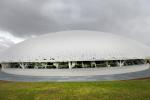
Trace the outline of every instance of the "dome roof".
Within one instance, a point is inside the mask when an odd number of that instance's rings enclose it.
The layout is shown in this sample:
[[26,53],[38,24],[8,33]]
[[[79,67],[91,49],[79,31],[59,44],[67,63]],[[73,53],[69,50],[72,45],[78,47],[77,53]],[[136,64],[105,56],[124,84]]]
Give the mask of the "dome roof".
[[1,54],[1,61],[8,62],[45,62],[66,61],[82,61],[103,60],[110,60],[131,59],[144,59],[150,56],[150,47],[149,47],[134,40],[108,33],[92,31],[61,31],[63,32],[49,33],[51,34],[42,35],[38,37],[34,38],[31,38],[20,43],[10,48]]

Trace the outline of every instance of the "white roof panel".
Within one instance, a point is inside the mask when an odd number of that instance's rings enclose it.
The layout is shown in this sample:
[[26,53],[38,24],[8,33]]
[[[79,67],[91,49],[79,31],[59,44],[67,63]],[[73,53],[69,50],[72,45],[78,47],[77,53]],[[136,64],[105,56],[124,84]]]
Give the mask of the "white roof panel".
[[138,59],[142,59],[148,57],[150,57],[150,47],[147,46],[137,41],[127,38],[109,33],[100,32],[92,31],[63,31],[61,32],[51,33],[34,38],[29,39],[22,42],[10,48],[4,52],[1,56],[1,61],[8,62],[33,62],[38,61],[36,62],[49,61],[74,61],[93,60],[108,60],[129,59],[133,59],[137,58]]

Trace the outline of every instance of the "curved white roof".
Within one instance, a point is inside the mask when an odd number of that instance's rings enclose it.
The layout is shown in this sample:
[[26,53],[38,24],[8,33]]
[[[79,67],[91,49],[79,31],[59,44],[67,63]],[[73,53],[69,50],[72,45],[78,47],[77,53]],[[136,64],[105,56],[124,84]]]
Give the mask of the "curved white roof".
[[45,62],[50,61],[54,62],[61,61],[79,61],[100,60],[110,60],[131,59],[143,59],[149,57],[150,57],[150,47],[149,47],[134,40],[129,39],[127,38],[112,34],[108,33],[92,31],[61,31],[63,32],[49,33],[51,34],[42,35],[38,37],[29,39],[10,48],[4,52],[1,56],[1,61],[6,62]]

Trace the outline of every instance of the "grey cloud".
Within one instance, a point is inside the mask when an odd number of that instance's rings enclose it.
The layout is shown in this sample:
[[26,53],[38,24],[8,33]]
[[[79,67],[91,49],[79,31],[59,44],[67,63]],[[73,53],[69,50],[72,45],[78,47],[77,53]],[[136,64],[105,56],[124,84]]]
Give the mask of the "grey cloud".
[[0,37],[0,52],[4,51],[5,50],[11,46],[14,45],[14,42],[9,40],[9,39],[4,38]]
[[150,1],[148,0],[1,0],[0,3],[0,30],[8,31],[9,32],[16,36],[23,37],[29,37],[33,35],[38,35],[57,31],[68,30],[94,30],[114,33],[132,37],[150,45],[149,40],[146,36],[150,36],[149,33],[150,22],[148,17],[150,17],[150,13],[149,9]]

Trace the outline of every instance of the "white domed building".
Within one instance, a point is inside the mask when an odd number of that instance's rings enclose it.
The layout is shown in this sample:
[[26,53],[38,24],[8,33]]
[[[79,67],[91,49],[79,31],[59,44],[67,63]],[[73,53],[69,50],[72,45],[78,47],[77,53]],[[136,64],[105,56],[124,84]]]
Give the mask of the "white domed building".
[[129,66],[134,65],[140,65],[145,63],[150,57],[150,47],[147,46],[137,41],[120,36],[109,33],[100,32],[92,31],[64,31],[60,32],[52,33],[33,38],[31,38],[20,43],[15,45],[2,53],[0,57],[0,62],[4,70],[5,68],[30,69],[70,69],[89,68],[113,67]]

